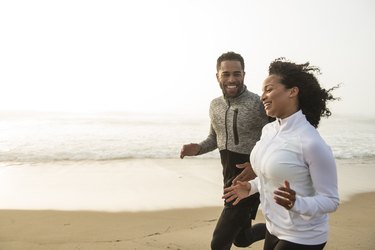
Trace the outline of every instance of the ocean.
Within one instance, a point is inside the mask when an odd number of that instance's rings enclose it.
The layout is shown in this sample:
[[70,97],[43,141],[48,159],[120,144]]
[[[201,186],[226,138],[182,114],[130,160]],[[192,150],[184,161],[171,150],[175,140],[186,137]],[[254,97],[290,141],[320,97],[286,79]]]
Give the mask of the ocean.
[[[217,150],[198,157],[178,158],[182,144],[202,141],[209,133],[209,120],[206,116],[115,113],[87,114],[45,113],[0,113],[0,209],[92,210],[97,211],[137,211],[214,206],[222,206],[222,169]],[[375,191],[375,186],[373,181],[375,145],[375,128],[373,120],[338,117],[334,117],[323,121],[319,129],[327,142],[332,148],[339,165],[338,172],[340,196],[344,200],[356,193]]]
[[[112,160],[153,158],[162,159],[174,159],[179,157],[179,152],[183,144],[201,141],[207,137],[209,129],[209,117],[187,115],[112,113],[90,114],[48,113],[2,113],[0,115],[0,162],[11,162],[30,163],[62,161],[107,161]],[[337,159],[368,158],[375,157],[375,119],[370,119],[333,116],[327,119],[323,117],[319,129],[321,135],[331,147]],[[219,158],[218,152],[216,150],[200,157],[205,158]]]

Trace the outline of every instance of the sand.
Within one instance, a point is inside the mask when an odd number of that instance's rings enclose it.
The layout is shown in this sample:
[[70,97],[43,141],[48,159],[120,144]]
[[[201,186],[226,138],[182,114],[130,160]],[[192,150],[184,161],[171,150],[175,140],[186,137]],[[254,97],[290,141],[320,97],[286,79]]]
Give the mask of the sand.
[[[163,249],[197,250],[209,248],[212,233],[221,210],[221,200],[216,198],[221,189],[218,160],[185,160],[135,161],[127,162],[128,166],[123,167],[124,163],[107,163],[89,168],[75,165],[53,166],[3,166],[0,170],[0,250],[111,250],[136,249],[140,250]],[[372,179],[375,173],[374,160],[338,160],[339,189],[342,202],[338,210],[330,215],[330,236],[326,249],[332,250],[375,249],[375,183]],[[130,174],[129,167],[133,167],[132,173],[136,179],[141,174],[148,173],[151,185],[154,189],[139,187],[138,194],[148,194],[152,203],[139,203],[143,206],[131,206],[132,199],[117,201],[126,194],[134,193],[134,189],[122,180]],[[252,245],[249,249],[262,249],[263,240]],[[152,165],[154,171],[139,169],[140,165]],[[259,211],[256,222],[264,222],[261,211]],[[173,207],[174,202],[181,207],[189,204],[190,208],[181,209]],[[162,204],[155,207],[155,212],[145,205]],[[208,192],[200,196],[202,187]],[[207,170],[203,174],[199,171],[202,167]],[[156,177],[156,182],[152,182],[152,175]],[[75,193],[75,197],[65,197]],[[70,206],[59,207],[65,203]],[[100,207],[101,202],[106,204]],[[133,211],[135,208],[141,211]]]
[[[176,209],[163,211],[145,212],[101,212],[81,211],[77,212],[71,211],[43,211],[21,210],[0,210],[0,250],[71,250],[75,249],[88,250],[137,249],[141,250],[162,249],[190,249],[194,250],[209,249],[209,244],[212,232],[221,209],[220,207],[210,207],[206,208],[186,209]],[[375,193],[366,193],[354,196],[349,202],[342,203],[338,210],[330,216],[330,235],[328,243],[325,249],[331,250],[375,249],[375,217],[373,213],[375,209]],[[249,249],[262,249],[263,240],[252,245]],[[255,221],[259,222],[264,221],[261,212]]]

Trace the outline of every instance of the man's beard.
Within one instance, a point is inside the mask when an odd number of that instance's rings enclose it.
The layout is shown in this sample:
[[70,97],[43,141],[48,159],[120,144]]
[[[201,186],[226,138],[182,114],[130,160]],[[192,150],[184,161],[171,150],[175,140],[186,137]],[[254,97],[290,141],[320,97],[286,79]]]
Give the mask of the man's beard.
[[[242,83],[233,85],[227,84],[228,85],[223,85],[221,86],[222,90],[224,96],[227,97],[233,98],[238,96],[243,90],[244,86],[243,81]],[[225,87],[227,86],[236,86],[236,88],[231,90],[232,89]],[[235,89],[235,93],[234,91]]]

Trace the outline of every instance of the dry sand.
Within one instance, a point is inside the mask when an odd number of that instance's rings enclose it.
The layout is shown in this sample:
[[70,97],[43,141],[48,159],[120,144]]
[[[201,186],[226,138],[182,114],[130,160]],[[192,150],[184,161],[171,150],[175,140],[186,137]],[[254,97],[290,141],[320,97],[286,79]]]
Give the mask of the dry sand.
[[[220,207],[211,207],[207,208],[184,209],[148,212],[122,212],[118,213],[98,212],[40,211],[18,210],[0,210],[0,250],[93,250],[136,249],[142,250],[161,249],[178,249],[182,250],[189,249],[195,250],[208,249],[212,232],[221,209]],[[330,238],[325,249],[332,250],[375,249],[375,197],[375,193],[364,193],[353,197],[347,202],[342,203],[337,211],[330,216]],[[259,241],[247,249],[262,249],[263,241]],[[256,222],[262,222],[263,218],[260,211]]]
[[[221,173],[218,159],[184,160],[134,160],[104,163],[98,165],[86,164],[75,164],[24,166],[5,165],[0,170],[0,250],[146,250],[157,249],[204,250],[209,249],[212,232],[221,211],[221,200],[217,199],[217,194],[221,192]],[[375,183],[373,179],[375,172],[375,159],[353,160],[338,160],[339,191],[342,202],[338,210],[330,215],[330,237],[325,249],[334,250],[375,249]],[[133,208],[132,203],[146,209],[148,202],[158,211],[136,210],[141,212],[122,212]],[[133,181],[138,183],[140,173],[148,185],[135,190]],[[263,241],[259,241],[247,249],[262,249]],[[204,208],[178,209],[169,209],[175,206],[182,207],[187,206]],[[255,222],[264,222],[261,211]],[[135,194],[144,200],[131,199],[130,194]],[[73,211],[58,211],[52,209],[67,210]],[[109,212],[98,212],[102,209]],[[79,209],[85,206],[89,209]],[[107,208],[119,209],[113,211]],[[167,209],[161,208],[163,204]],[[69,209],[64,209],[67,204]]]

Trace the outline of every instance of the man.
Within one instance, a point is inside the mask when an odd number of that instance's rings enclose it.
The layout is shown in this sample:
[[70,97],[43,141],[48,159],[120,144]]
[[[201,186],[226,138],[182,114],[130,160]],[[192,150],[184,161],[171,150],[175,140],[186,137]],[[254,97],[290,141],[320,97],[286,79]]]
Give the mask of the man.
[[[244,60],[241,55],[233,52],[228,52],[221,55],[217,60],[217,70],[216,77],[224,95],[215,99],[211,102],[209,114],[211,121],[211,125],[210,132],[207,139],[198,144],[194,143],[183,145],[181,150],[180,157],[200,155],[211,151],[218,148],[220,152],[221,161],[223,168],[224,188],[229,187],[238,180],[249,180],[254,178],[255,175],[250,166],[243,169],[238,164],[249,162],[249,157],[252,149],[260,137],[262,127],[269,122],[261,102],[259,96],[247,90],[247,88],[244,84],[245,70]],[[251,219],[255,219],[259,204],[259,194],[248,197],[235,206],[230,203],[224,203],[224,207],[213,234],[211,245],[211,249],[216,250],[222,250],[231,248],[232,243],[240,247],[246,247],[258,240],[264,239],[265,235],[265,224],[263,223],[251,226]]]

